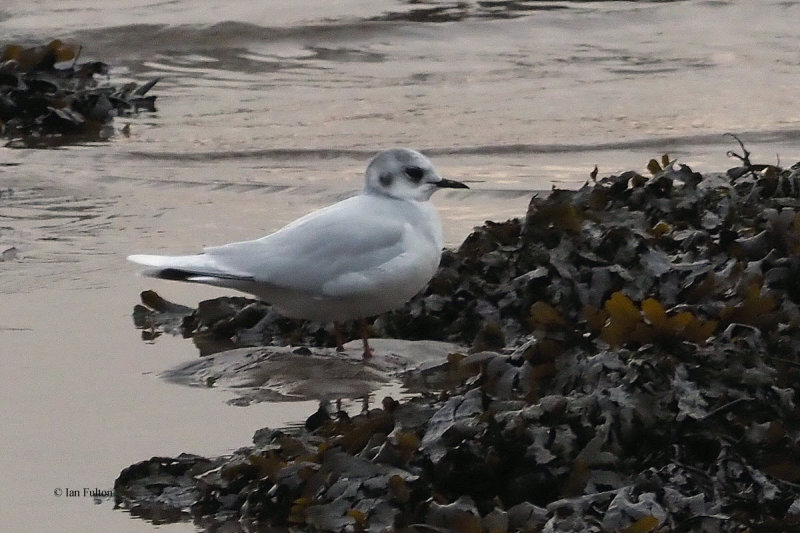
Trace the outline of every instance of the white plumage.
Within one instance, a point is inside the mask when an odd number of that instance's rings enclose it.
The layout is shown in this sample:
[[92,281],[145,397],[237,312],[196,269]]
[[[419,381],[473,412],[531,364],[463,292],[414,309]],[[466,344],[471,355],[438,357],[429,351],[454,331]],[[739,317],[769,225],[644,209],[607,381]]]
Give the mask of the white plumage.
[[[274,233],[259,239],[206,248],[202,254],[177,256],[131,255],[128,260],[150,267],[143,274],[153,277],[227,287],[251,294],[273,305],[276,310],[287,317],[336,322],[376,315],[401,306],[426,285],[437,269],[443,244],[441,225],[434,206],[427,200],[440,187],[467,188],[463,183],[441,178],[425,155],[409,149],[393,149],[379,153],[367,167],[364,188],[360,194],[302,217]],[[365,358],[371,354],[364,334]]]

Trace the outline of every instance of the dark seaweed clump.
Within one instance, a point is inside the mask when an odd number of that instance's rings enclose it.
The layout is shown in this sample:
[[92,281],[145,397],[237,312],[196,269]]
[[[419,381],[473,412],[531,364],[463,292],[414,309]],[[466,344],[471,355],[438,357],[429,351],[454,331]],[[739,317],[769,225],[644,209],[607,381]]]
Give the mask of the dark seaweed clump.
[[649,177],[633,172],[592,180],[577,191],[554,190],[547,198],[533,198],[524,219],[478,227],[457,251],[448,253],[427,290],[402,309],[378,320],[375,329],[400,336],[456,339],[473,347],[448,359],[449,372],[464,376],[460,386],[435,396],[423,396],[401,404],[387,398],[382,407],[352,418],[320,409],[307,429],[257,432],[253,445],[224,458],[154,458],[123,470],[114,490],[119,503],[147,516],[166,507],[207,527],[232,520],[249,527],[286,526],[323,531],[381,531],[389,527],[419,531],[667,532],[788,532],[800,529],[800,413],[796,391],[800,383],[800,218],[800,166],[752,165],[745,151],[741,165],[722,175],[701,175],[665,157],[648,165]]
[[109,66],[101,61],[76,62],[81,49],[56,39],[45,46],[25,47],[15,44],[5,46],[0,57],[0,127],[4,136],[11,139],[10,146],[48,146],[59,143],[106,139],[112,134],[111,123],[114,116],[128,116],[142,111],[155,111],[155,96],[147,94],[159,79],[154,79],[141,85],[130,83],[115,87],[100,79],[108,76]]

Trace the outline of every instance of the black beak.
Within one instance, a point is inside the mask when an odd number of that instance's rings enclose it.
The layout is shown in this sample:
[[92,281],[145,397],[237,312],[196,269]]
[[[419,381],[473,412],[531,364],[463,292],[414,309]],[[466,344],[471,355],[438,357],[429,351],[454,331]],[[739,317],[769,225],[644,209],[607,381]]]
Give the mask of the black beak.
[[451,188],[470,189],[467,185],[458,181],[446,179],[442,179],[434,184],[440,188]]

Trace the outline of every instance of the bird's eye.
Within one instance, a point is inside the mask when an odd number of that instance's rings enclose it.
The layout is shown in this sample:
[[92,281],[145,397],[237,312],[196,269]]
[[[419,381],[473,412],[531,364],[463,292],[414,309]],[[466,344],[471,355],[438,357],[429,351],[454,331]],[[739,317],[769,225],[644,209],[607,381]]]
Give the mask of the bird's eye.
[[418,167],[411,166],[413,167],[406,167],[404,170],[411,180],[411,181],[415,183],[419,183],[422,179],[424,174],[424,170]]

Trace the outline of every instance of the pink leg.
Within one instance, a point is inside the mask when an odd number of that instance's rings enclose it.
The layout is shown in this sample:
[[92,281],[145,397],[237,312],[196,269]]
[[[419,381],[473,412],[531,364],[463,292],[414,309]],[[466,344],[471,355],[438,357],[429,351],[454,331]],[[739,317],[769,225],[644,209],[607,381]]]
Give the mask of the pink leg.
[[344,352],[343,341],[344,341],[343,334],[341,329],[341,325],[338,321],[334,321],[334,331],[337,345],[336,352]]
[[368,333],[366,320],[360,317],[359,322],[361,329],[361,333],[364,350],[363,354],[363,358],[367,359],[371,358],[373,354],[369,346],[368,341]]

